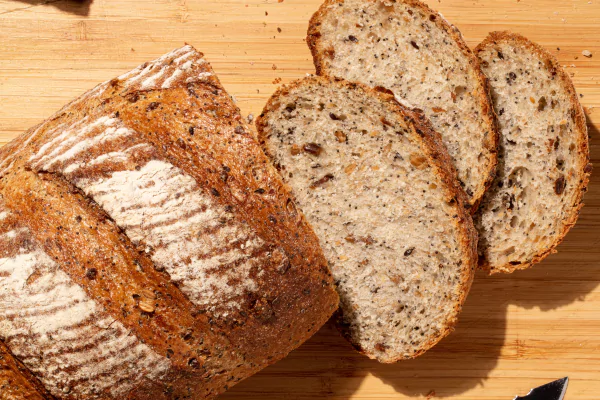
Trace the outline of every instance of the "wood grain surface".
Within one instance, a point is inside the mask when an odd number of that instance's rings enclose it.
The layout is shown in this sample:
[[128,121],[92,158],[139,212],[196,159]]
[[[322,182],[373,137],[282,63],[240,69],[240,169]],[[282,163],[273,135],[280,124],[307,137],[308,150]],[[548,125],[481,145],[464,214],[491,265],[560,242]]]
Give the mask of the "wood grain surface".
[[[509,276],[477,277],[456,332],[420,359],[383,366],[354,353],[330,324],[286,359],[233,388],[223,399],[380,399],[435,398],[511,400],[517,394],[525,394],[530,388],[567,375],[571,380],[566,400],[600,399],[600,172],[593,175],[580,220],[556,253],[533,269]],[[230,93],[236,97],[243,112],[257,114],[278,85],[315,71],[304,39],[309,18],[320,4],[320,0],[108,0],[80,1],[0,0],[0,143],[4,143],[57,111],[61,106],[93,86],[187,42],[204,52]],[[475,46],[489,31],[509,29],[519,32],[549,49],[573,77],[589,120],[592,161],[600,166],[600,0],[428,0],[461,30],[470,45]],[[582,55],[584,50],[592,51],[591,59]]]

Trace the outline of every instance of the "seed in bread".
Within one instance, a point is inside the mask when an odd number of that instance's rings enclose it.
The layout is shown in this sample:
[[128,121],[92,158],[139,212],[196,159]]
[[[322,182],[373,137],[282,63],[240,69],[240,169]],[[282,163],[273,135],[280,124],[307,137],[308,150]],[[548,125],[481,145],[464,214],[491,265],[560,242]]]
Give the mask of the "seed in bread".
[[496,166],[497,132],[489,100],[487,84],[479,66],[477,59],[465,43],[459,31],[436,12],[416,0],[389,1],[385,0],[327,0],[313,17],[310,23],[307,41],[311,49],[318,74],[336,76],[374,86],[381,86],[391,90],[404,102],[422,109],[431,122],[435,130],[441,134],[458,171],[458,176],[469,197],[469,202],[474,212],[483,194],[493,178]]
[[110,399],[165,400],[211,398],[285,355],[317,331],[337,308],[338,298],[317,238],[294,205],[288,190],[260,148],[254,134],[200,52],[187,45],[93,89],[32,130],[0,149],[0,366],[13,383],[7,389],[23,398],[38,389],[42,397],[73,400]]
[[476,48],[484,73],[489,77],[494,105],[501,134],[498,175],[486,196],[476,217],[480,237],[479,254],[482,266],[492,272],[511,272],[518,269],[524,269],[540,261],[553,251],[576,221],[591,172],[585,116],[570,78],[551,54],[540,46],[519,35],[508,32],[494,32]]
[[388,363],[417,356],[433,346],[452,329],[469,289],[476,260],[476,236],[470,216],[464,207],[464,194],[458,185],[452,163],[440,139],[421,114],[402,107],[391,94],[374,90],[363,85],[325,77],[312,77],[294,83],[278,91],[271,99],[257,122],[260,140],[318,235],[336,282],[341,300],[341,315],[337,324],[353,345],[370,357]]

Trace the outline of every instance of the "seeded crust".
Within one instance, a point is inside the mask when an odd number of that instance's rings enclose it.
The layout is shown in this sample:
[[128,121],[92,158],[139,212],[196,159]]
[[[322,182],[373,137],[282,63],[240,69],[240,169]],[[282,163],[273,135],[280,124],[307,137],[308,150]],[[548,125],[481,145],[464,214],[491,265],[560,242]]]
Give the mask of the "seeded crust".
[[[475,102],[478,108],[475,112],[478,117],[482,132],[473,131],[462,133],[471,136],[475,133],[482,136],[475,139],[481,143],[478,155],[469,153],[474,159],[472,165],[459,168],[458,173],[461,180],[469,168],[473,169],[473,175],[461,183],[468,194],[468,205],[474,214],[485,192],[494,179],[497,161],[498,132],[489,97],[489,86],[485,75],[481,72],[479,61],[466,44],[459,30],[447,21],[443,16],[417,0],[404,0],[388,2],[381,0],[326,0],[311,19],[308,30],[307,42],[311,50],[317,74],[337,76],[352,80],[356,79],[373,86],[386,86],[394,91],[395,82],[388,84],[383,82],[388,78],[381,76],[367,77],[368,68],[358,77],[333,66],[332,62],[337,56],[335,48],[341,45],[324,34],[323,27],[328,18],[351,3],[358,6],[362,4],[366,7],[377,5],[389,10],[390,16],[399,18],[396,7],[403,5],[409,7],[409,12],[421,13],[424,18],[421,26],[433,26],[440,31],[445,32],[454,43],[456,48],[465,59],[472,81]],[[409,106],[415,106],[422,109],[432,122],[439,111],[433,101],[425,100],[418,102],[408,97]],[[453,140],[446,139],[443,126],[433,125],[440,134],[449,149],[454,145]],[[460,151],[461,144],[456,142],[457,150],[450,150],[451,156],[456,157]],[[352,57],[358,58],[365,51],[352,51]],[[396,45],[405,41],[405,37],[395,36]],[[465,119],[466,114],[457,115],[459,121]],[[423,89],[427,83],[422,83],[417,89]],[[387,58],[399,57],[395,54],[389,54]],[[434,91],[431,87],[428,92],[433,96]],[[354,21],[350,21],[351,29],[353,29]],[[386,69],[386,74],[394,73]],[[414,47],[419,46],[412,42]],[[408,71],[412,70],[409,64]]]
[[[257,121],[258,137],[264,150],[281,172],[285,182],[292,187],[292,192],[319,237],[337,284],[341,299],[341,307],[338,311],[337,326],[344,337],[360,352],[383,363],[391,363],[420,356],[452,331],[471,285],[476,264],[476,246],[477,236],[469,213],[465,207],[466,195],[457,183],[455,170],[440,137],[419,110],[411,110],[398,103],[391,92],[381,88],[373,89],[358,83],[351,83],[338,78],[324,77],[310,77],[280,88],[268,102]],[[383,240],[374,230],[355,232],[344,240],[344,233],[338,243],[331,245],[336,238],[327,228],[319,215],[336,213],[343,208],[321,204],[318,195],[311,195],[300,187],[304,182],[304,177],[297,167],[305,155],[299,154],[296,161],[281,156],[290,150],[290,143],[299,143],[310,129],[309,125],[301,125],[302,112],[315,97],[315,93],[319,88],[347,94],[348,102],[335,108],[336,98],[331,99],[335,106],[325,112],[338,113],[346,111],[348,124],[352,124],[353,98],[363,98],[366,102],[354,104],[360,107],[377,104],[378,110],[368,110],[366,115],[378,117],[383,109],[382,123],[397,132],[401,131],[420,148],[432,171],[442,188],[443,197],[449,203],[439,208],[450,206],[455,217],[438,223],[453,227],[456,236],[458,266],[446,266],[456,278],[448,292],[451,298],[441,317],[423,322],[422,315],[402,318],[403,328],[394,329],[386,339],[373,324],[368,329],[374,337],[365,338],[360,329],[358,320],[348,307],[368,308],[368,303],[388,300],[402,304],[410,294],[402,297],[401,290],[417,290],[416,283],[409,289],[404,288],[404,279],[400,278],[394,285],[387,286],[387,278],[394,273],[411,277],[412,269],[395,271],[380,260],[365,265],[375,264],[374,273],[385,282],[362,298],[347,298],[353,294],[347,288],[358,285],[346,276],[363,257],[343,261],[334,247],[340,247],[350,255],[352,251],[370,259],[378,256],[377,244]],[[335,132],[339,120],[331,121],[331,125],[321,124],[322,120],[311,119],[311,125],[319,124],[317,129],[323,133],[320,145],[304,147],[304,153],[323,152],[321,156],[306,154],[312,161],[321,163],[310,190],[316,192],[322,190],[327,201],[336,202],[336,192],[344,190],[341,195],[358,203],[358,194],[342,189],[341,173],[345,155],[343,148],[335,147],[334,131],[338,142],[345,138],[347,147],[358,152],[363,144],[368,146],[370,141],[360,139],[351,128]],[[422,247],[416,246],[394,256],[388,263],[405,263],[407,257],[422,257]],[[409,331],[415,328],[425,330],[439,323],[439,329],[432,329],[426,337],[402,336],[402,330],[411,324]],[[390,308],[380,311],[375,319],[386,324],[394,321],[383,321],[389,313],[403,315],[404,307],[400,311]],[[283,134],[279,125],[288,115],[292,115],[289,124],[298,128],[293,133]],[[398,241],[409,243],[412,235],[397,226]],[[373,169],[388,156],[381,155],[381,159],[363,164]],[[403,202],[400,197],[386,202],[393,208]],[[328,171],[334,172],[330,180],[316,179]],[[389,182],[390,187],[403,186],[402,179]],[[366,280],[360,283],[369,288],[378,279]],[[384,196],[383,190],[380,186],[369,189]],[[383,220],[386,208],[376,207]],[[327,154],[336,154],[333,161],[327,161]],[[394,230],[394,225],[381,223],[389,230]],[[338,227],[333,219],[332,230],[337,233]],[[429,310],[420,310],[426,314],[434,310],[432,305]],[[378,204],[374,193],[369,199]],[[300,99],[296,105],[291,104],[294,98]],[[424,299],[422,304],[435,300]],[[394,160],[402,158],[398,153]],[[364,207],[360,213],[368,212]],[[395,246],[390,239],[389,246]],[[287,111],[295,107],[293,113]],[[348,222],[353,218],[348,214]],[[373,221],[376,226],[380,221]]]
[[[570,229],[576,222],[580,212],[592,169],[589,159],[588,135],[585,116],[571,79],[558,62],[546,49],[518,34],[505,31],[491,33],[474,51],[482,59],[482,67],[490,80],[493,101],[502,135],[500,145],[501,160],[499,164],[498,177],[487,194],[475,219],[480,233],[479,253],[480,267],[492,273],[507,273],[528,268],[552,254]],[[533,111],[527,111],[527,120],[540,125],[539,136],[530,138],[533,150],[541,146],[548,159],[540,159],[544,172],[530,178],[526,167],[517,168],[515,162],[520,151],[528,151],[520,136],[513,133],[526,131],[526,126],[501,106],[510,100],[516,102],[518,97],[508,98],[499,90],[506,90],[506,85],[518,85],[523,71],[529,71],[528,80],[537,68],[530,68],[539,59],[539,71],[549,77],[541,83],[521,83],[517,92],[532,96],[543,94],[540,98],[530,98],[533,105],[526,100],[520,108],[533,107]],[[516,57],[529,57],[529,64],[517,68],[520,61],[516,61],[510,72],[502,70],[504,63],[512,62]],[[532,179],[545,182],[534,195],[527,199],[524,193],[533,193],[528,187],[533,183]],[[545,232],[538,233],[535,238],[532,233],[536,226],[543,224],[547,217],[550,221]],[[492,239],[495,232],[504,232],[504,227],[510,225],[509,221],[516,221],[505,236],[501,234]],[[520,226],[523,222],[532,224],[526,233]],[[550,90],[554,82],[559,88],[554,96]],[[564,119],[559,122],[555,120],[562,110]],[[547,141],[541,127],[553,138]],[[573,139],[572,148],[567,149],[565,143]],[[542,202],[536,206],[531,205],[539,198]],[[497,61],[499,66],[497,72],[492,70]],[[514,161],[505,161],[505,157],[515,157]],[[507,192],[507,186],[514,189],[511,193]],[[505,196],[508,202],[503,202],[500,196]],[[494,217],[494,210],[502,215]],[[562,196],[555,205],[557,196]],[[519,51],[518,56],[511,52]],[[547,114],[556,110],[556,114]]]
[[[0,368],[7,365],[20,380],[32,382],[34,375],[56,399],[75,400],[107,399],[152,400],[213,398],[243,379],[282,358],[315,333],[335,311],[339,302],[325,259],[312,229],[296,208],[285,185],[260,148],[254,134],[202,55],[188,45],[93,89],[0,150],[0,316],[0,338]],[[31,318],[39,329],[84,313],[64,313],[64,307],[94,304],[85,320],[60,324],[47,333],[31,332]],[[61,296],[46,295],[52,288],[36,294],[36,302],[29,304],[28,289],[54,279],[69,290]],[[234,292],[249,278],[252,283],[233,296],[223,289],[192,298],[197,281],[199,286],[209,280]],[[155,226],[176,234],[173,250],[159,242],[149,244]],[[164,250],[168,263],[190,249],[194,243],[203,243],[171,271],[154,257]],[[168,171],[188,189],[181,190],[156,177]],[[115,348],[120,340],[105,340],[119,326],[123,341],[133,341],[126,349]],[[100,332],[92,336],[79,335],[66,343],[57,339],[80,329]],[[109,190],[93,188],[115,180],[117,176],[135,177]],[[111,391],[129,376],[137,378],[117,396]],[[173,214],[172,208],[191,199],[189,213]],[[19,399],[31,391],[28,385],[11,386]],[[154,165],[144,187],[134,178]],[[162,203],[146,193],[164,185]],[[205,224],[172,229],[195,218],[204,218]],[[111,377],[116,381],[98,391],[92,386]],[[120,203],[142,200],[153,206],[142,206]],[[10,304],[28,304],[25,315]],[[248,263],[248,276],[234,274]],[[119,360],[120,355],[134,348],[130,359]],[[16,264],[26,255],[35,262]],[[114,368],[94,370],[114,361]],[[91,357],[100,348],[102,359]],[[84,392],[82,387],[90,381],[91,389]],[[4,357],[4,347],[15,359]],[[136,210],[151,210],[140,217]],[[22,285],[6,284],[24,279]],[[10,368],[15,363],[28,369]],[[115,369],[124,373],[113,377]]]

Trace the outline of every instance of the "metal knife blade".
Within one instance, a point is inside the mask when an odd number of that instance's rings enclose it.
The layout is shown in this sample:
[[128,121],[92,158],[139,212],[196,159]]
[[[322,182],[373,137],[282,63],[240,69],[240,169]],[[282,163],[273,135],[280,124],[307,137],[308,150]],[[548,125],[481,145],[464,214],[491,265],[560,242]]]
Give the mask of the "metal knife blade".
[[567,389],[568,383],[568,377],[563,378],[547,384],[531,390],[529,394],[523,397],[518,396],[513,400],[563,400]]

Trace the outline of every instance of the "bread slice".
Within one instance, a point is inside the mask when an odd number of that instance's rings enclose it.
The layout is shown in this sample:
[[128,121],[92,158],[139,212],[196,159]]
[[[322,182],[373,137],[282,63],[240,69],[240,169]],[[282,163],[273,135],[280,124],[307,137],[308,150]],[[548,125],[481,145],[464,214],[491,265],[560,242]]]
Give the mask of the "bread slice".
[[386,363],[419,356],[451,331],[470,287],[476,262],[476,235],[470,215],[464,206],[465,195],[455,179],[456,173],[439,136],[420,113],[401,106],[390,93],[382,93],[363,85],[325,77],[310,77],[280,89],[269,101],[257,122],[260,142],[279,170],[318,236],[335,279],[341,300],[341,311],[337,325],[353,345],[370,357]]
[[423,110],[437,132],[441,134],[458,171],[458,177],[469,197],[473,212],[494,177],[497,159],[496,151],[498,138],[488,94],[488,88],[477,59],[465,43],[459,31],[436,12],[417,0],[382,1],[352,0],[327,0],[313,17],[309,27],[307,41],[311,49],[318,74],[336,76],[374,86],[382,86],[391,90],[404,101]]
[[486,196],[476,217],[480,235],[479,252],[481,265],[492,272],[510,272],[528,267],[540,261],[553,251],[576,221],[592,168],[589,162],[588,137],[585,116],[570,78],[555,59],[543,48],[519,35],[506,32],[494,32],[476,48],[484,72],[490,80],[493,101],[501,134],[498,176]]

